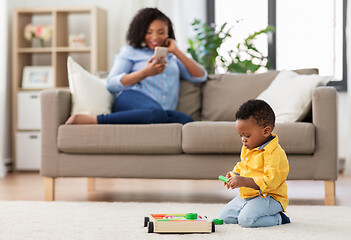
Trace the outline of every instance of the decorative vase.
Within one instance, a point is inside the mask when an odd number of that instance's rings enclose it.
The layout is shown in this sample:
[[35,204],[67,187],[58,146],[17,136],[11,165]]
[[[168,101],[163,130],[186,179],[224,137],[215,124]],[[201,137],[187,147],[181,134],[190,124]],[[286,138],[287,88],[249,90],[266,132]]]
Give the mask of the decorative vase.
[[45,43],[44,45],[44,40],[38,37],[34,37],[36,38],[33,38],[33,47],[44,47]]

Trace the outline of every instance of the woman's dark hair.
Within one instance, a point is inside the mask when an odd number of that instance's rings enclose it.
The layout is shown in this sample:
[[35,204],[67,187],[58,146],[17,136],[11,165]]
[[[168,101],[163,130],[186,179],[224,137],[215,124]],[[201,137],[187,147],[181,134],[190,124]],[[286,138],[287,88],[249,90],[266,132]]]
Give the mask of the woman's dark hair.
[[258,125],[264,127],[269,125],[273,129],[275,125],[275,114],[273,110],[270,106],[269,104],[262,100],[256,99],[252,100],[249,100],[242,105],[241,105],[239,109],[236,113],[236,119],[246,120],[252,117],[255,119]]
[[150,24],[155,20],[160,20],[165,22],[168,26],[168,28],[169,38],[174,39],[175,39],[174,31],[173,28],[171,20],[163,13],[159,10],[156,8],[144,8],[140,10],[137,13],[134,17],[132,21],[129,26],[126,39],[129,44],[135,48],[143,48],[143,43],[145,39],[146,34]]

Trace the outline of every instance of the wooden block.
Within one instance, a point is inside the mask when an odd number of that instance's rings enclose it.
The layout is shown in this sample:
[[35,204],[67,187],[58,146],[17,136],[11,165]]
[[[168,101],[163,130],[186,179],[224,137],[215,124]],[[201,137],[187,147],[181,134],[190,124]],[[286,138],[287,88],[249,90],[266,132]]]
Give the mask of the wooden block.
[[159,233],[210,233],[215,231],[214,223],[210,220],[205,217],[199,216],[195,219],[186,219],[186,214],[151,214],[148,216],[149,220],[148,227],[154,228],[148,231],[150,232]]

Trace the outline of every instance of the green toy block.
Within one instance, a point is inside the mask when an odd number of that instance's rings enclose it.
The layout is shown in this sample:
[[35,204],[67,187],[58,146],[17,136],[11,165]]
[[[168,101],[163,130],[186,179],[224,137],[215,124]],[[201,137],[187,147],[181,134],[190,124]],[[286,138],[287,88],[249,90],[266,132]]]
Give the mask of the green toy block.
[[226,183],[227,183],[228,179],[228,178],[221,175],[217,178],[220,180]]

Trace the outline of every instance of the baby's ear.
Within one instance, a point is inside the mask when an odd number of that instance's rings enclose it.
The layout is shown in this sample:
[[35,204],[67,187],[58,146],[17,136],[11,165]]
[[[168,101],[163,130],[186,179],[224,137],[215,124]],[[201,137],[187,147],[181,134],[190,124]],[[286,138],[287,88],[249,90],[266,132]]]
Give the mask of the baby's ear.
[[264,131],[263,129],[264,133],[264,137],[267,137],[271,135],[272,131],[272,127],[268,126],[264,127]]

